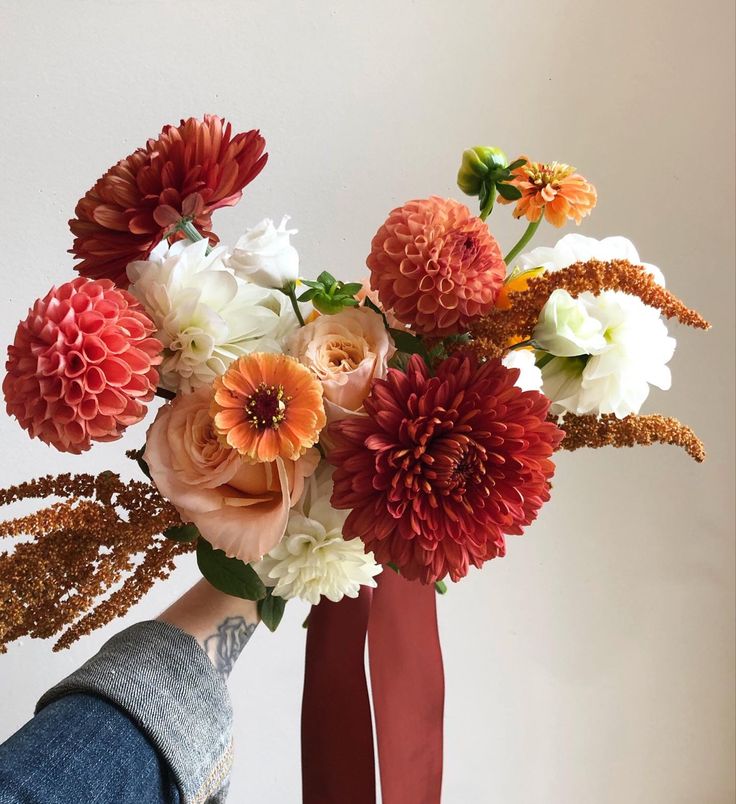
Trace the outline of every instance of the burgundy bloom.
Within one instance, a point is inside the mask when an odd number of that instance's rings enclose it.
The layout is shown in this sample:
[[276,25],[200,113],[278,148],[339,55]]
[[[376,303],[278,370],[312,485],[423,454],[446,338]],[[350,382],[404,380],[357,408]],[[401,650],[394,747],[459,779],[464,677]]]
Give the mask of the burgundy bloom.
[[390,368],[386,380],[376,380],[364,406],[366,416],[351,417],[331,424],[329,433],[334,445],[328,459],[336,466],[332,502],[335,508],[352,509],[342,532],[348,538],[360,537],[381,564],[393,562],[405,577],[427,583],[449,576],[455,581],[467,574],[470,565],[480,567],[485,561],[505,554],[504,534],[522,534],[522,527],[533,521],[541,505],[549,499],[549,480],[555,471],[551,456],[562,438],[562,432],[546,419],[550,400],[536,391],[523,392],[514,385],[519,370],[505,368],[497,359],[478,366],[473,357],[452,357],[443,361],[432,378],[420,357],[412,356],[405,372]]
[[235,205],[241,197],[243,188],[259,174],[266,162],[265,141],[257,130],[231,135],[231,125],[217,116],[206,114],[203,121],[193,118],[182,120],[179,126],[165,126],[160,135],[109,169],[79,201],[69,226],[75,238],[71,253],[82,261],[75,267],[81,275],[91,278],[109,278],[122,287],[127,287],[126,266],[132,261],[146,259],[168,230],[183,217],[191,218],[195,226],[215,243],[217,239],[210,231],[212,212],[220,207]]

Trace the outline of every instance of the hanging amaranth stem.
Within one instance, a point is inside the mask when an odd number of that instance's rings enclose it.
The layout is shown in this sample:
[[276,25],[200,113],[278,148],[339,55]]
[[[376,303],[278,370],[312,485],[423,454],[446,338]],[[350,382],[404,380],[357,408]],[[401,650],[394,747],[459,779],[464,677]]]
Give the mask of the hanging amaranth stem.
[[124,483],[112,472],[104,472],[97,476],[87,474],[50,476],[0,490],[0,505],[25,499],[66,498],[28,515],[0,523],[0,537],[30,537],[0,555],[0,653],[8,643],[23,636],[49,638],[71,625],[56,644],[55,649],[66,647],[81,636],[123,614],[146,593],[157,579],[167,577],[173,568],[173,557],[191,549],[193,545],[174,542],[162,537],[164,531],[180,522],[177,512],[150,484],[133,481]]
[[563,289],[575,297],[586,290],[596,294],[606,290],[620,291],[637,296],[646,304],[659,310],[668,318],[677,318],[682,324],[705,330],[711,325],[695,311],[689,308],[673,294],[660,285],[641,267],[624,260],[604,262],[591,260],[584,262],[579,262],[561,270],[547,272],[529,280],[527,290],[509,293],[510,309],[496,309],[475,324],[472,329],[474,340],[472,347],[479,355],[487,357],[500,357],[507,351],[509,343],[514,339],[526,340],[531,338],[543,307],[554,290]]
[[598,448],[606,446],[621,447],[646,446],[656,443],[680,446],[697,462],[703,462],[706,456],[704,445],[691,429],[674,418],[657,414],[647,415],[631,415],[620,419],[611,414],[599,416],[595,415],[575,415],[567,412],[560,420],[555,416],[549,416],[566,434],[558,449],[572,451],[583,447]]

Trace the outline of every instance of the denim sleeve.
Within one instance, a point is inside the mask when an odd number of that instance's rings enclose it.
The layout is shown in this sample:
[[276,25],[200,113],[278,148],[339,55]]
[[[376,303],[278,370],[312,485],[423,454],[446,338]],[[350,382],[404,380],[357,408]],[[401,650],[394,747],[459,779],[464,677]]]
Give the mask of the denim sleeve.
[[146,737],[124,713],[102,698],[79,693],[65,696],[48,705],[0,747],[0,804],[157,804],[180,804],[179,794],[166,766]]
[[100,697],[115,705],[133,721],[154,747],[168,768],[181,796],[182,804],[221,804],[225,799],[229,774],[232,764],[232,705],[225,682],[194,638],[172,625],[157,620],[137,624],[121,632],[108,641],[97,654],[71,675],[44,694],[37,705],[37,713],[68,694],[85,693]]

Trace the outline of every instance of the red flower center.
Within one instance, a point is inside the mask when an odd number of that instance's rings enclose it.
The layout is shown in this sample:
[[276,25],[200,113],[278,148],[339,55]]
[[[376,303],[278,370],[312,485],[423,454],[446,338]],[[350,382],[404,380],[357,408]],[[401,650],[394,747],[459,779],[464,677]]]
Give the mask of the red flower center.
[[272,429],[277,429],[285,417],[287,405],[289,399],[285,394],[283,386],[261,384],[252,395],[247,398],[245,408],[248,419],[253,427],[259,430]]

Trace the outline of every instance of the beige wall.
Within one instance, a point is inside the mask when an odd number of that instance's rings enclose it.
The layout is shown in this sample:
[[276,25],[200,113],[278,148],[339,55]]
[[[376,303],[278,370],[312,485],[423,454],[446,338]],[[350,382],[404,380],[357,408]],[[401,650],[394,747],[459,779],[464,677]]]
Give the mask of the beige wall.
[[[715,322],[708,336],[675,328],[674,388],[652,396],[647,410],[663,410],[693,425],[709,445],[709,462],[701,467],[671,448],[561,456],[553,501],[523,539],[512,539],[508,557],[475,574],[439,601],[448,685],[445,801],[515,804],[726,804],[733,800],[733,573],[733,181],[733,3],[729,0],[607,0],[588,2],[514,0],[313,2],[0,0],[0,232],[0,342],[6,343],[31,300],[70,275],[68,219],[78,197],[105,168],[153,134],[162,123],[208,110],[227,115],[239,127],[261,126],[273,159],[240,206],[217,215],[216,224],[226,240],[264,215],[292,214],[305,269],[359,278],[370,238],[390,207],[411,197],[455,193],[454,174],[462,148],[481,142],[575,164],[598,186],[601,203],[580,231],[589,235],[626,234],[666,273],[670,287]],[[298,801],[298,717],[303,651],[302,610],[294,605],[279,634],[258,633],[233,676],[238,747],[232,801]],[[28,717],[37,694],[91,653],[117,624],[59,656],[42,643],[17,644],[0,661],[0,739]],[[1,485],[49,471],[108,467],[129,472],[120,445],[100,446],[89,459],[65,459],[28,440],[13,422],[1,418]],[[127,619],[151,616],[196,577],[190,562]],[[520,231],[505,210],[491,226],[507,247]],[[557,233],[543,226],[537,243],[553,243]],[[123,444],[137,447],[143,435],[139,428]]]

